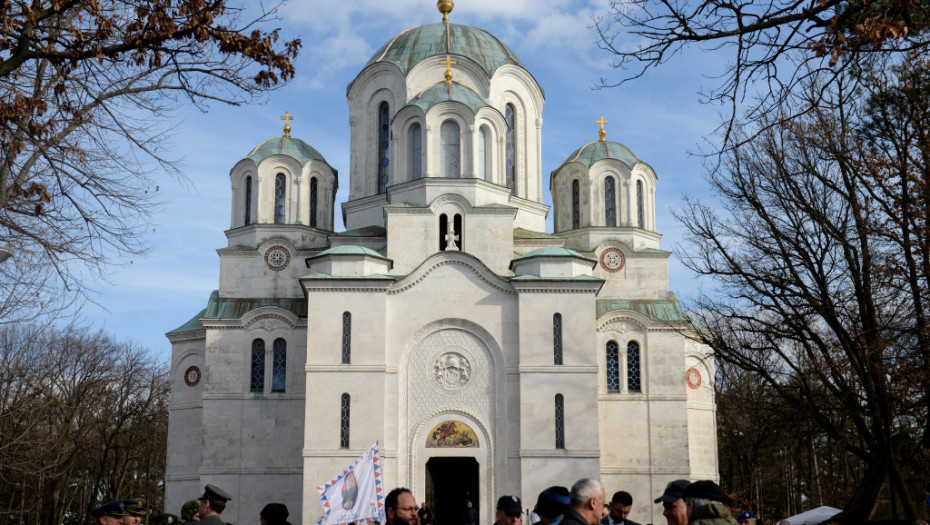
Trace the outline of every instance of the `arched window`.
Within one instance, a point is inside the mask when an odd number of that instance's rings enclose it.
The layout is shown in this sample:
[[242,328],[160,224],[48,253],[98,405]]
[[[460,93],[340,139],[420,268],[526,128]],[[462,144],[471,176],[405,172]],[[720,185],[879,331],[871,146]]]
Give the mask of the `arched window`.
[[408,165],[410,168],[410,180],[417,179],[422,177],[422,129],[420,123],[414,123],[409,129],[408,134],[409,154]]
[[245,187],[244,218],[244,225],[249,225],[251,222],[251,215],[252,193],[252,180],[251,176],[247,176],[245,180]]
[[447,120],[442,123],[440,132],[441,136],[441,153],[442,165],[441,176],[448,178],[458,178],[461,176],[460,157],[460,129],[458,123],[452,120]]
[[554,365],[563,365],[562,335],[562,317],[560,313],[555,313],[553,316],[553,339],[554,361]]
[[344,312],[342,319],[342,364],[350,364],[351,360],[351,312]]
[[341,397],[340,431],[340,448],[346,449],[349,448],[350,416],[350,395],[344,392]]
[[488,180],[492,172],[491,165],[491,142],[490,133],[487,126],[481,126],[479,130],[478,149],[478,177],[483,180]]
[[252,344],[250,364],[250,392],[264,392],[265,361],[265,347],[263,339],[255,339]]
[[616,202],[615,180],[612,176],[605,179],[605,226],[616,226],[617,224],[616,215],[617,217]]
[[640,346],[638,342],[632,341],[628,343],[627,352],[627,370],[628,392],[641,392],[641,375]]
[[378,161],[378,194],[385,193],[389,182],[389,168],[390,112],[388,102],[383,102],[379,108],[378,131],[378,150],[379,154]]
[[505,185],[513,191],[515,188],[515,182],[517,166],[516,148],[517,138],[517,127],[518,121],[515,107],[511,104],[507,104],[505,110],[505,119],[507,127],[506,142],[506,168]]
[[455,214],[452,219],[451,224],[447,214],[441,214],[439,218],[439,251],[452,250],[463,250],[462,238],[462,218],[461,214]]
[[642,181],[637,181],[636,187],[637,195],[637,210],[638,224],[637,224],[639,228],[645,228],[645,223],[644,218],[645,214],[644,205],[644,194],[643,185]]
[[275,176],[274,199],[274,223],[285,223],[286,203],[286,178],[283,173],[279,173]]
[[606,360],[607,388],[608,392],[619,392],[620,388],[619,369],[620,369],[619,352],[619,345],[614,341],[609,341],[606,346]]
[[311,227],[317,227],[318,198],[318,181],[316,177],[312,177],[310,185],[310,216],[309,221]]
[[556,394],[555,399],[555,449],[565,449],[564,416],[564,399],[562,394]]
[[580,184],[577,179],[572,182],[572,229],[576,229],[580,228]]
[[286,384],[286,341],[281,338],[275,340],[273,344],[272,367],[272,392],[285,392]]

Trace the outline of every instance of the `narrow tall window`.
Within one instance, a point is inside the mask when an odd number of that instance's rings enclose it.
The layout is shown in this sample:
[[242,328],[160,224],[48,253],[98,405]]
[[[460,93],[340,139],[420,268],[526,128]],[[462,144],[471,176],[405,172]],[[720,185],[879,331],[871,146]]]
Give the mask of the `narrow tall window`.
[[341,397],[340,431],[340,448],[346,449],[349,448],[350,416],[350,395],[344,392]]
[[448,244],[447,240],[448,228],[448,216],[445,214],[441,214],[439,218],[439,251],[445,251]]
[[286,341],[281,338],[275,340],[273,344],[272,367],[272,392],[285,392],[286,386]]
[[554,361],[554,365],[563,365],[562,335],[562,317],[560,313],[555,313],[553,317],[553,339]]
[[252,344],[250,366],[250,392],[264,392],[265,361],[265,347],[263,339],[255,339]]
[[634,341],[628,342],[627,353],[627,370],[628,392],[641,392],[641,368],[640,344]]
[[318,181],[316,177],[312,177],[310,185],[310,216],[309,221],[311,227],[317,227],[318,198]]
[[351,312],[344,312],[342,319],[342,364],[350,364],[351,360]]
[[606,360],[607,388],[608,392],[619,392],[620,388],[619,369],[620,369],[619,352],[619,345],[614,341],[609,341],[606,346]]
[[410,155],[408,162],[410,169],[410,180],[417,179],[422,177],[422,129],[420,123],[415,123],[409,128],[408,135],[408,140]]
[[274,199],[274,223],[285,223],[286,203],[286,176],[282,173],[278,173],[275,178]]
[[458,178],[461,176],[460,161],[460,129],[457,122],[450,120],[446,120],[441,126],[441,149],[442,169],[441,173],[442,177],[451,178]]
[[518,124],[515,107],[511,104],[507,104],[505,110],[505,119],[507,127],[506,140],[506,168],[505,185],[513,191],[515,188],[515,182],[517,166],[516,148],[517,138],[517,124]]
[[252,180],[251,176],[247,176],[245,180],[244,222],[245,225],[249,225],[251,222],[251,215],[252,193]]
[[580,228],[580,184],[577,179],[572,182],[572,229],[576,229]]
[[565,449],[564,416],[564,399],[561,393],[555,396],[555,449]]
[[645,215],[644,204],[644,194],[643,185],[642,181],[637,181],[636,187],[637,195],[637,206],[638,228],[645,228],[644,215]]
[[616,214],[616,201],[615,180],[612,176],[605,179],[605,226],[617,226]]
[[385,193],[389,182],[389,166],[390,114],[389,105],[386,101],[379,106],[378,133],[379,146],[378,171],[378,194]]
[[462,251],[464,250],[463,242],[464,238],[462,230],[462,214],[455,214],[453,218],[453,235],[449,241],[455,244],[457,250]]
[[491,151],[490,136],[487,126],[481,126],[479,130],[478,149],[478,177],[483,180],[489,180],[489,177],[492,172],[490,165],[490,153]]

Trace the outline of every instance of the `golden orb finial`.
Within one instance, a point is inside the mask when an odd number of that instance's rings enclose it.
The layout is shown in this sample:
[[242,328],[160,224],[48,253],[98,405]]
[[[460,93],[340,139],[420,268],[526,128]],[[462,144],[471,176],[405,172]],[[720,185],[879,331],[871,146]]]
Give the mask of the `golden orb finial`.
[[444,74],[445,84],[451,85],[452,83],[453,74],[451,70],[451,66],[457,64],[457,61],[452,60],[450,55],[447,54],[446,60],[439,63],[446,66],[446,70]]
[[602,115],[598,121],[595,121],[595,123],[600,124],[599,139],[600,142],[606,142],[606,132],[604,128],[604,125],[609,123],[609,121],[606,121]]
[[439,10],[443,15],[443,23],[448,23],[448,14],[453,10],[454,6],[454,2],[451,0],[437,0],[437,6]]
[[294,117],[291,117],[287,111],[285,115],[280,119],[285,121],[285,124],[283,130],[284,133],[283,138],[290,138],[290,134],[291,128],[289,124],[289,121],[294,119]]

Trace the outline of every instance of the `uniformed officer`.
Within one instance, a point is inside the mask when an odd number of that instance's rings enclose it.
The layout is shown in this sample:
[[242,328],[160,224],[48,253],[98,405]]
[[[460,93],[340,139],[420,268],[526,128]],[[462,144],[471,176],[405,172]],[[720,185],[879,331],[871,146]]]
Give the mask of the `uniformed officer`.
[[162,513],[153,516],[149,521],[149,525],[180,525],[180,518],[174,514],[166,513]]
[[125,515],[124,504],[123,500],[115,500],[101,505],[90,512],[97,525],[122,525],[122,519]]
[[140,498],[124,499],[124,508],[126,513],[122,520],[123,525],[140,525],[141,522],[147,511],[145,499]]
[[227,525],[219,516],[225,508],[226,502],[232,499],[226,492],[211,484],[206,484],[203,496],[200,498],[201,504],[199,511],[200,518],[199,525]]
[[199,511],[202,502],[198,499],[194,499],[186,502],[181,509],[181,519],[185,524],[195,522],[200,520]]

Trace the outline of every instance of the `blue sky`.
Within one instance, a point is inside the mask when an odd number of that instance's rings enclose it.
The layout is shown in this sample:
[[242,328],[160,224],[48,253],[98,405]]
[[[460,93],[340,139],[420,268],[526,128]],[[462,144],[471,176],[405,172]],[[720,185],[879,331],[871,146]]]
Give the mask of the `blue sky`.
[[[164,176],[159,179],[163,204],[155,213],[146,241],[152,252],[115,269],[108,282],[96,284],[96,305],[88,305],[83,313],[88,322],[124,340],[130,339],[148,347],[158,356],[167,359],[171,348],[163,334],[187,321],[205,306],[210,293],[219,286],[219,258],[214,250],[227,246],[224,232],[230,225],[229,170],[261,141],[281,134],[285,110],[294,115],[291,134],[314,146],[340,174],[340,190],[337,196],[337,230],[343,230],[339,206],[347,197],[349,170],[349,130],[345,88],[380,46],[408,27],[442,20],[433,0],[368,0],[346,1],[291,0],[279,9],[280,18],[267,27],[280,27],[284,39],[301,38],[304,46],[296,64],[297,76],[290,84],[270,94],[265,104],[242,107],[214,106],[206,113],[184,106],[171,116],[178,123],[171,153],[189,180],[180,181]],[[720,121],[721,107],[699,104],[699,90],[715,86],[723,64],[696,49],[680,55],[661,68],[621,87],[593,90],[603,76],[616,81],[623,73],[610,68],[612,56],[596,47],[593,17],[608,12],[608,0],[458,0],[450,17],[453,22],[487,29],[512,49],[545,90],[546,103],[543,115],[543,177],[547,204],[551,204],[548,188],[549,174],[575,149],[597,138],[597,119],[602,115],[608,120],[607,139],[625,144],[657,173],[659,180],[656,197],[657,219],[663,249],[673,250],[680,241],[681,229],[669,211],[680,206],[684,196],[703,196],[707,192],[702,159],[688,153],[698,150]],[[674,260],[670,264],[671,289],[684,298],[695,293],[698,282]],[[636,37],[624,36],[622,45],[635,46]]]

